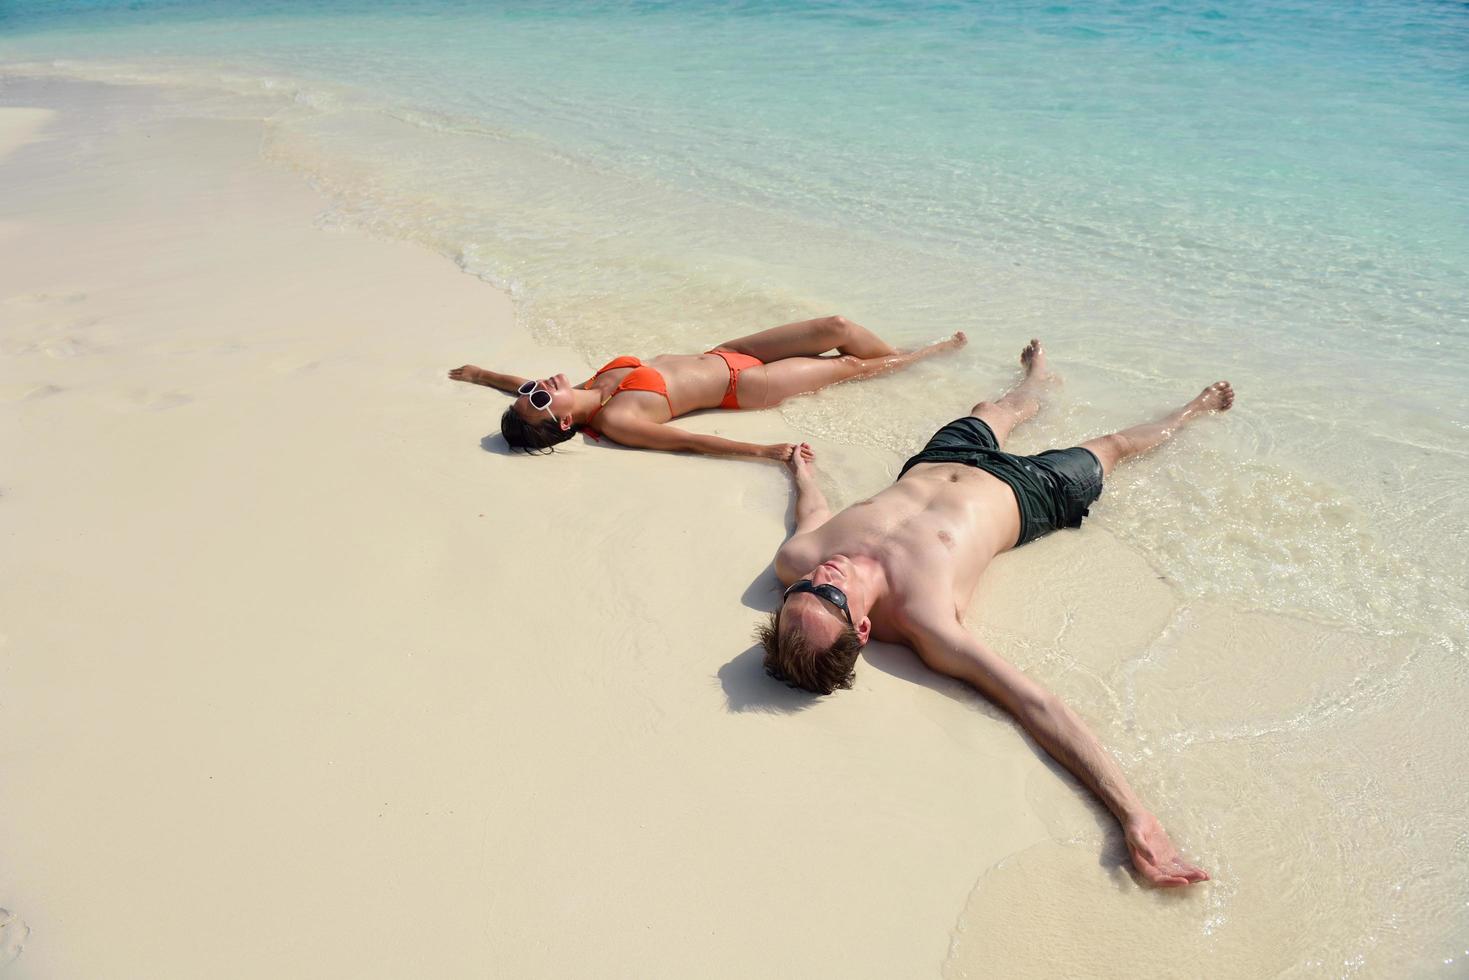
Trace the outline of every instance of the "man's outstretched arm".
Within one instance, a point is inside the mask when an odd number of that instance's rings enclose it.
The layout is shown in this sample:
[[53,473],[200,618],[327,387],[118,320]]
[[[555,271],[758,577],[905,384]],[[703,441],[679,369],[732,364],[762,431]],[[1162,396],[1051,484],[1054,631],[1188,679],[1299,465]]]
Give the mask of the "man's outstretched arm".
[[803,443],[793,448],[786,461],[793,478],[796,493],[794,529],[775,555],[774,567],[778,578],[786,585],[790,585],[822,558],[810,554],[812,539],[802,537],[825,524],[831,516],[827,501],[818,484],[811,461],[813,454],[809,445]]
[[813,455],[810,445],[803,442],[794,448],[786,462],[792,474],[796,491],[795,522],[793,536],[805,533],[823,525],[831,516],[828,503],[817,482],[814,469],[811,462]]
[[936,613],[934,622],[917,625],[911,632],[917,652],[931,669],[964,680],[1014,715],[1028,733],[1053,757],[1080,779],[1110,810],[1122,826],[1133,862],[1141,876],[1157,886],[1181,886],[1209,879],[1208,873],[1183,859],[1160,824],[1133,791],[1117,763],[1075,713],[1063,701],[999,656],[959,623]]

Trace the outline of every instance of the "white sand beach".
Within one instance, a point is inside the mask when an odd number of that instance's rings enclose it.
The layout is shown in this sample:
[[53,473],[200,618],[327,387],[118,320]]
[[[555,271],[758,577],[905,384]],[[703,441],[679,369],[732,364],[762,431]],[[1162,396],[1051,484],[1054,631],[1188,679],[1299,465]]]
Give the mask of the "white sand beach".
[[[1403,652],[1278,615],[1184,601],[1144,559],[1099,527],[1055,536],[995,565],[971,617],[1020,664],[1079,705],[1183,849],[1215,872],[1215,883],[1163,895],[1135,883],[1113,823],[996,709],[890,646],[867,651],[854,690],[816,703],[765,678],[749,631],[776,597],[769,563],[789,518],[788,480],[778,465],[628,451],[574,440],[549,459],[509,455],[497,433],[502,396],[444,378],[463,362],[591,373],[575,352],[539,345],[517,326],[510,299],[434,253],[322,221],[328,199],[299,175],[263,160],[261,119],[192,117],[153,89],[37,79],[0,116],[0,740],[5,749],[0,934],[12,977],[887,977],[1033,975],[1260,975],[1380,911],[1334,863],[1309,885],[1293,846],[1333,847],[1333,819],[1355,798],[1331,778],[1297,786],[1315,809],[1282,814],[1248,799],[1305,769],[1273,771],[1256,743],[1218,735],[1313,704],[1319,678],[1287,652],[1330,642],[1335,657],[1390,670]],[[851,503],[889,479],[898,457],[816,442],[833,503]],[[761,442],[804,438],[779,413],[706,413],[688,426]],[[1399,722],[1364,709],[1319,752],[1366,756]],[[1404,769],[1400,785],[1375,787],[1382,827],[1433,791]],[[1196,735],[1208,751],[1179,758],[1128,741],[1141,727]],[[1389,963],[1426,934],[1451,935],[1455,911],[1413,898],[1439,917],[1381,943]],[[1230,642],[1259,654],[1235,660],[1232,694],[1210,699],[1209,653]],[[1441,702],[1422,718],[1461,759],[1467,747]],[[1343,836],[1412,864],[1421,853],[1369,830]]]
[[[861,690],[810,713],[780,710],[803,700],[767,680],[747,637],[764,595],[788,507],[779,467],[572,446],[552,460],[509,457],[494,442],[501,396],[445,380],[444,370],[470,359],[547,371],[575,361],[517,333],[507,298],[419,248],[312,226],[323,201],[297,179],[260,163],[258,123],[141,118],[136,90],[55,85],[53,108],[0,115],[14,149],[0,172],[6,226],[0,334],[4,339],[4,664],[6,772],[4,903],[30,930],[15,976],[503,975],[919,975],[936,972],[976,869],[1045,834],[1024,797],[1027,774],[1043,767],[1013,729],[963,696],[867,670]],[[707,430],[779,438],[777,415],[699,418]]]

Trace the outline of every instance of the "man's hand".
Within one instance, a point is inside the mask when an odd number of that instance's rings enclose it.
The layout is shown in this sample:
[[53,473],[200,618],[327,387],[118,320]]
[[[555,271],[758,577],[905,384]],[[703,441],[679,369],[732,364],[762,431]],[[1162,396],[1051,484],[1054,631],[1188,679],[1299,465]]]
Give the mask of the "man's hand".
[[1176,887],[1209,880],[1208,872],[1184,861],[1157,819],[1149,812],[1127,819],[1123,827],[1128,848],[1136,869],[1151,884],[1161,887]]
[[773,444],[765,447],[761,455],[769,459],[784,461],[789,465],[793,473],[798,473],[800,467],[814,458],[814,452],[807,443],[795,444]]
[[[783,459],[791,473],[796,492],[794,535],[800,535],[816,529],[830,519],[831,514],[825,497],[819,486],[812,460],[815,454],[808,443],[787,445]],[[782,556],[787,553],[783,550],[777,557],[777,571],[780,572]],[[807,571],[806,567],[798,571]]]

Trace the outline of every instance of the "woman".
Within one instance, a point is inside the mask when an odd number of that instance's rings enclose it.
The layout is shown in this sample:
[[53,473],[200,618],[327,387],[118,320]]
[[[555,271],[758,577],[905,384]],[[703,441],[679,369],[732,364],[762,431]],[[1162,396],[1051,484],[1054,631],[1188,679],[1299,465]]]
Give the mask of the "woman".
[[[661,355],[645,363],[627,356],[614,359],[583,384],[572,386],[563,374],[535,381],[468,365],[449,371],[450,379],[488,386],[518,396],[501,418],[502,433],[511,446],[530,451],[547,450],[582,430],[629,447],[784,460],[791,455],[792,444],[752,444],[687,431],[663,424],[678,416],[703,409],[751,409],[772,407],[794,395],[812,392],[841,381],[874,376],[966,344],[964,333],[910,352],[900,352],[868,330],[844,317],[832,316],[788,324],[725,343],[702,355]],[[838,356],[817,356],[835,348]]]

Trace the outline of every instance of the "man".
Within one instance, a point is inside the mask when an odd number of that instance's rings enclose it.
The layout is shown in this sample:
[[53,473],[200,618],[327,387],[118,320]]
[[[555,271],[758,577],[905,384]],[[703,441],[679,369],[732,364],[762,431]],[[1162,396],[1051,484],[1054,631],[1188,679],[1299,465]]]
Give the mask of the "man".
[[775,570],[787,589],[781,606],[759,630],[767,671],[778,678],[820,694],[849,686],[859,650],[871,638],[912,647],[930,668],[965,681],[1013,714],[1034,739],[1096,794],[1121,823],[1134,864],[1143,877],[1157,886],[1180,886],[1208,879],[1207,872],[1183,860],[1159,823],[1132,790],[1117,764],[1069,707],[998,655],[961,624],[981,574],[996,555],[1060,527],[1077,527],[1101,492],[1103,479],[1119,462],[1157,447],[1198,416],[1229,409],[1235,396],[1228,382],[1216,382],[1187,404],[1159,420],[1090,440],[1077,447],[1022,458],[1000,449],[1013,426],[1033,416],[1051,376],[1040,343],[1033,339],[1020,356],[1025,380],[997,401],[974,404],[969,416],[944,426],[903,469],[896,484],[832,517],[806,455],[797,449],[788,460],[797,490],[795,529],[776,555]]

